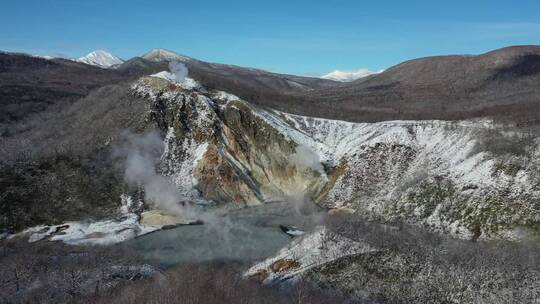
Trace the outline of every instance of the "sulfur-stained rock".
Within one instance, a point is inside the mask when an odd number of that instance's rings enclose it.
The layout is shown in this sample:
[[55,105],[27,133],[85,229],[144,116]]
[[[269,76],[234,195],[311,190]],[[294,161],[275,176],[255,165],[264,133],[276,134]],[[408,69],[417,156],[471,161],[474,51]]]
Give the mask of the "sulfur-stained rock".
[[196,222],[196,219],[187,218],[181,217],[177,215],[167,214],[166,212],[159,210],[149,210],[141,213],[141,217],[140,222],[142,225],[153,226],[181,225],[186,224],[190,224]]

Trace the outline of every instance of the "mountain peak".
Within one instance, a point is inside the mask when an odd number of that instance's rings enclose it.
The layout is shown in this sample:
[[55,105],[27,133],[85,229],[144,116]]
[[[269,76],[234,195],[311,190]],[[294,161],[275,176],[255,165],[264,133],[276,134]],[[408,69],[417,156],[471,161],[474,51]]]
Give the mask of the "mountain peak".
[[102,50],[96,50],[91,52],[85,56],[76,59],[76,61],[91,65],[97,66],[99,67],[106,68],[123,63],[124,61],[118,57],[106,51]]
[[171,61],[173,60],[185,62],[187,61],[191,61],[192,59],[186,56],[181,55],[175,52],[165,49],[160,48],[156,48],[143,55],[142,58],[152,61],[160,62],[161,61]]

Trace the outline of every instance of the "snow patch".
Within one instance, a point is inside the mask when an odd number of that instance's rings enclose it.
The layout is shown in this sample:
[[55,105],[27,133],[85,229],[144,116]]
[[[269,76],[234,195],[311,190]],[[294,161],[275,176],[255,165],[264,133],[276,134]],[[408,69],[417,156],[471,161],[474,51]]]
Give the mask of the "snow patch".
[[351,70],[347,71],[339,70],[335,70],[325,75],[321,76],[321,78],[326,79],[343,82],[349,82],[362,78],[383,72],[385,70],[373,71],[366,69],[358,69],[356,70]]
[[217,91],[213,94],[212,99],[216,99],[227,103],[232,101],[241,100],[240,98],[235,95],[228,93],[224,91]]
[[[166,170],[165,174],[170,176],[182,195],[188,198],[195,200],[200,199],[199,194],[195,188],[198,183],[197,179],[193,175],[195,169],[198,163],[203,157],[207,150],[208,146],[208,142],[198,143],[192,139],[185,138],[179,146],[172,126],[168,131],[165,141],[165,148],[161,159],[162,167],[167,169]],[[179,155],[183,155],[180,159]]]

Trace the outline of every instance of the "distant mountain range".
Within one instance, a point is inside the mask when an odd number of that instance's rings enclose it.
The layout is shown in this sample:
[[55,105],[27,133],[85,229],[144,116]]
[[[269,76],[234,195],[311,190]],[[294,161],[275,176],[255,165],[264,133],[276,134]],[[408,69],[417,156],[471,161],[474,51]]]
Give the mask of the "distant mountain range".
[[[154,49],[139,57],[135,57],[124,62],[119,58],[103,51],[94,51],[78,61],[106,68],[97,73],[110,77],[135,77],[167,70],[169,60],[183,61],[189,69],[190,77],[211,88],[220,89],[237,95],[255,104],[270,107],[295,114],[338,119],[357,122],[399,119],[458,119],[489,116],[524,125],[534,125],[540,123],[540,107],[537,102],[540,92],[537,84],[540,80],[540,46],[514,46],[475,56],[463,55],[428,57],[408,61],[377,73],[365,69],[351,72],[335,71],[320,78],[306,77],[274,73],[262,70],[231,65],[205,62],[164,49]],[[35,62],[38,66],[51,65],[68,69],[65,75],[75,74],[74,79],[81,77],[80,69],[92,71],[89,67],[75,66],[64,59],[47,57],[47,61],[38,56],[25,57],[21,54],[3,53],[3,57],[9,55],[12,62],[17,55],[17,61]],[[41,85],[31,84],[24,94],[31,97]],[[53,78],[42,77],[40,81],[46,84],[50,80],[61,76],[57,73]],[[21,87],[14,77],[5,81]],[[77,86],[74,81],[67,89],[72,92]],[[11,112],[13,108],[4,108],[3,112]],[[54,82],[54,86],[59,86],[60,82]],[[9,92],[4,99],[15,92]],[[102,79],[94,78],[98,83]],[[38,73],[39,69],[30,73]],[[18,74],[23,72],[13,71]]]
[[[514,46],[475,56],[461,55],[430,57],[411,60],[379,72],[366,70],[348,71],[335,71],[320,78],[306,77],[274,73],[262,70],[231,65],[205,62],[164,49],[154,49],[139,57],[135,57],[126,61],[104,51],[95,51],[77,61],[108,68],[99,73],[132,77],[168,70],[167,63],[172,60],[184,62],[189,69],[190,76],[208,87],[219,89],[235,94],[255,104],[269,107],[296,114],[339,119],[358,122],[397,119],[458,119],[489,116],[516,122],[522,126],[540,123],[540,108],[537,101],[540,94],[537,84],[540,80],[540,46]],[[59,64],[64,67],[72,66],[63,59],[47,57],[49,64]],[[31,97],[36,86],[26,91]],[[35,62],[41,57],[33,56]],[[3,55],[17,55],[10,52]]]
[[[104,68],[114,68],[123,63],[124,63],[124,60],[106,51],[102,50],[95,50],[86,55],[75,60],[75,61],[87,64]],[[154,49],[140,57],[153,62],[176,61],[182,61],[182,62],[191,60],[191,58],[181,55],[165,49]],[[51,57],[46,58],[51,60]]]
[[[124,62],[124,60],[104,50],[95,50],[86,55],[76,59],[75,61],[104,68],[114,68]],[[379,73],[382,71],[373,71],[366,69],[359,69],[357,70],[335,70],[320,77],[320,78],[342,82],[349,82],[368,76]],[[174,61],[172,60],[183,62],[194,61],[195,59],[174,52],[166,49],[156,48],[144,54],[140,58],[155,62]],[[55,57],[35,55],[36,57],[40,57],[46,59],[52,59]]]

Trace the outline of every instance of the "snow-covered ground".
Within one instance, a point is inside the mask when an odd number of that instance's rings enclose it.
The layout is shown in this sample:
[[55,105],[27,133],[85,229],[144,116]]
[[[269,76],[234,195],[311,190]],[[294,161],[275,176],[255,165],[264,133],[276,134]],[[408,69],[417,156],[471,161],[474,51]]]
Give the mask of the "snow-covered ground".
[[45,226],[45,225],[29,228],[10,237],[27,236],[30,242],[35,242],[43,240],[61,241],[67,244],[76,245],[108,245],[120,242],[161,229],[161,226],[150,226],[140,225],[137,214],[129,214],[119,219],[113,220],[106,220],[93,222],[87,221],[73,222],[69,222],[59,225]]
[[188,225],[197,221],[194,219],[152,210],[144,212],[140,215],[135,212],[141,210],[143,206],[141,201],[136,201],[125,193],[121,197],[120,215],[116,218],[94,221],[72,221],[57,225],[40,225],[26,229],[21,232],[7,236],[8,238],[27,237],[30,243],[44,240],[53,241],[61,241],[67,244],[74,245],[109,245],[119,243],[125,241],[162,229],[166,226],[177,225]]

